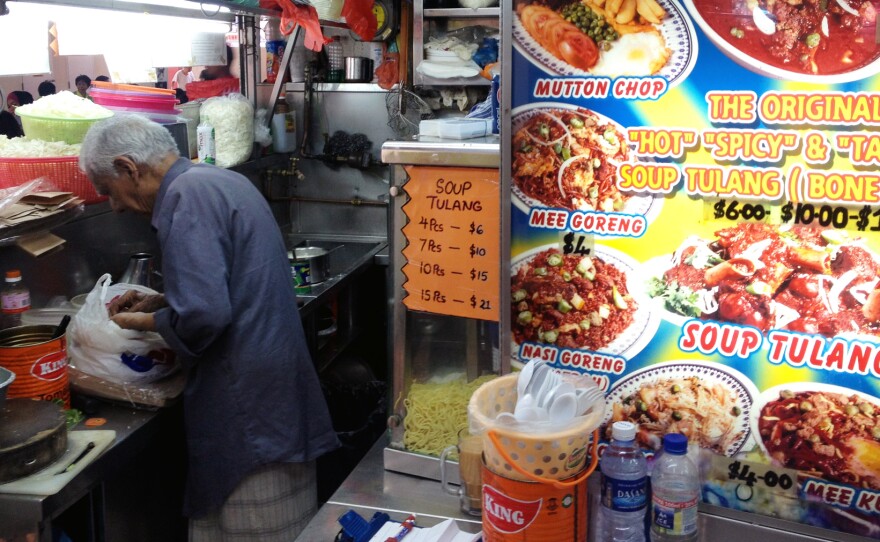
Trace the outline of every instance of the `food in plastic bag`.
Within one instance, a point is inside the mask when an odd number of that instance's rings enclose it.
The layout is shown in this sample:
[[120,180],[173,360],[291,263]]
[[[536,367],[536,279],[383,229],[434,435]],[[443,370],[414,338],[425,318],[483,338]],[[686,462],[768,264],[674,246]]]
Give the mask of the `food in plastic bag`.
[[228,168],[244,162],[251,156],[253,150],[254,136],[254,110],[252,104],[242,94],[231,94],[227,96],[211,98],[205,101],[200,110],[200,119],[202,123],[210,125],[214,128],[216,165]]
[[179,368],[173,353],[159,333],[124,329],[111,321],[107,306],[112,300],[130,290],[135,290],[151,295],[158,294],[153,290],[139,285],[122,283],[112,284],[110,274],[103,274],[87,297],[83,306],[72,320],[67,333],[70,360],[77,370],[115,383],[128,384],[141,384],[153,382],[174,372]]

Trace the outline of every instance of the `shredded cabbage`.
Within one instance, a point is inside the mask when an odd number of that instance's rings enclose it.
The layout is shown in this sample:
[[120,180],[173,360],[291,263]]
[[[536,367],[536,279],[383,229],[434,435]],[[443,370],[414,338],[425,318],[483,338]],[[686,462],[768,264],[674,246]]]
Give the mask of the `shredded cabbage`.
[[250,102],[239,93],[226,96],[211,98],[204,102],[200,110],[200,122],[212,126],[215,134],[215,149],[216,165],[222,167],[231,167],[244,162],[249,158],[253,150],[254,136],[254,110]]
[[20,106],[16,109],[16,113],[26,116],[54,118],[59,119],[101,119],[113,116],[113,112],[85,98],[80,97],[69,91],[61,91],[61,92],[43,97],[30,104]]
[[81,144],[69,144],[62,141],[55,141],[51,142],[23,137],[8,139],[4,137],[0,137],[0,158],[39,158],[69,156],[79,156]]

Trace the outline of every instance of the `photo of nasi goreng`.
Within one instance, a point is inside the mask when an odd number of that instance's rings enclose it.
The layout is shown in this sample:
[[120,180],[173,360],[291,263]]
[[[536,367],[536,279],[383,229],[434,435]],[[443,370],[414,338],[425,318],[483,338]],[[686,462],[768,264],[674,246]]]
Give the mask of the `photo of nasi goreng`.
[[637,425],[638,430],[636,440],[644,448],[658,450],[662,449],[662,438],[666,433],[677,432],[687,435],[689,441],[723,455],[734,455],[748,431],[747,424],[743,419],[743,408],[730,386],[694,375],[690,376],[679,376],[654,380],[646,378],[643,383],[631,391],[616,394],[612,392],[614,398],[611,418],[606,427],[606,438],[611,439],[611,425],[617,421],[629,421]]
[[665,309],[679,315],[752,326],[765,332],[771,329],[782,329],[832,337],[842,334],[880,336],[880,292],[877,288],[880,266],[874,254],[858,240],[842,231],[801,226],[779,226],[760,223],[743,223],[717,231],[715,239],[709,240],[692,237],[685,240],[671,257],[671,264],[662,276],[650,279],[647,289],[649,296],[661,299]]
[[821,389],[822,384],[802,383],[797,386],[808,389],[800,391],[782,386],[772,392],[775,398],[767,402],[760,410],[757,425],[761,445],[772,460],[785,467],[791,468],[829,480],[880,491],[880,404],[844,388],[825,386],[829,390]]
[[533,1],[519,1],[516,8],[519,23],[527,36],[514,32],[521,45],[529,49],[540,46],[539,58],[546,61],[558,60],[577,70],[591,74],[612,77],[629,75],[642,76],[657,74],[669,59],[671,52],[664,37],[655,25],[661,24],[667,17],[667,10],[656,0],[555,0]]
[[511,282],[511,318],[514,340],[517,345],[527,341],[554,345],[560,347],[598,350],[608,345],[633,323],[637,304],[628,291],[625,273],[602,259],[599,255],[585,256],[574,254],[564,254],[553,248],[539,252],[531,258],[514,267]]
[[616,178],[618,166],[629,159],[629,149],[620,127],[585,108],[537,108],[524,111],[513,117],[514,124],[512,174],[515,191],[545,206],[573,210],[591,210],[607,212],[621,211],[628,198],[617,189]]

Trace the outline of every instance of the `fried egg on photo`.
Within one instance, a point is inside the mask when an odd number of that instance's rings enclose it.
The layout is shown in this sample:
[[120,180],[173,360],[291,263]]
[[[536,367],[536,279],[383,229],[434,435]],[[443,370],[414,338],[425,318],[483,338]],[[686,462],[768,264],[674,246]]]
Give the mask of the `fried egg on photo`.
[[589,71],[595,75],[612,77],[621,76],[636,76],[653,75],[659,72],[666,64],[670,56],[671,52],[666,46],[665,40],[657,29],[623,34],[612,43],[610,49],[600,53],[598,63]]

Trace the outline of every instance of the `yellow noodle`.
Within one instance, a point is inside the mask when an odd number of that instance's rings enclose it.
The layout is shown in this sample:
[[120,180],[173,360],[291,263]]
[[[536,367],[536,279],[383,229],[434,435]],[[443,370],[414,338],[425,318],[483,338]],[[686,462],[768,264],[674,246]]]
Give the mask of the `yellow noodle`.
[[496,375],[486,375],[468,383],[464,377],[449,382],[439,383],[425,383],[413,382],[410,387],[409,394],[404,400],[406,415],[404,422],[404,446],[406,450],[438,457],[445,447],[456,444],[459,430],[467,426],[467,406],[473,392],[482,384],[496,377]]

